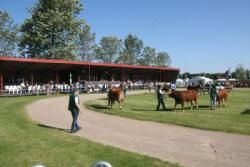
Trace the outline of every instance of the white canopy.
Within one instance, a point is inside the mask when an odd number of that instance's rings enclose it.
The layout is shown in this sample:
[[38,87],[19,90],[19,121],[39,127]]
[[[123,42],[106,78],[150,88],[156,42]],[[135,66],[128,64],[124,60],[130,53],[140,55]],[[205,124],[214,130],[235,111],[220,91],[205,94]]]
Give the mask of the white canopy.
[[185,85],[185,81],[181,79],[176,79],[176,83],[175,81],[176,86],[184,86]]
[[208,84],[212,84],[213,82],[213,80],[209,78],[200,76],[195,77],[193,78],[188,81],[188,85],[199,85],[199,84],[201,80],[204,84],[204,85]]

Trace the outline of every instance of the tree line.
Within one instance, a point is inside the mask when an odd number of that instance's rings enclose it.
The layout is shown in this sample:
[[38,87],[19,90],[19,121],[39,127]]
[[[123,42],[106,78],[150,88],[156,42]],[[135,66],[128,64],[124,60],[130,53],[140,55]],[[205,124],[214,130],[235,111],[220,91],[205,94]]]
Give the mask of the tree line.
[[0,56],[8,56],[19,55],[24,57],[35,58],[63,59],[68,60],[93,61],[108,63],[117,63],[156,66],[170,67],[171,59],[167,52],[157,52],[155,48],[148,46],[144,46],[143,41],[133,34],[128,34],[125,39],[121,39],[115,36],[103,36],[98,45],[95,41],[95,33],[91,32],[91,27],[83,19],[78,17],[83,8],[83,6],[79,0],[39,0],[29,11],[31,16],[24,21],[21,25],[14,24],[12,19],[6,11],[0,11]]

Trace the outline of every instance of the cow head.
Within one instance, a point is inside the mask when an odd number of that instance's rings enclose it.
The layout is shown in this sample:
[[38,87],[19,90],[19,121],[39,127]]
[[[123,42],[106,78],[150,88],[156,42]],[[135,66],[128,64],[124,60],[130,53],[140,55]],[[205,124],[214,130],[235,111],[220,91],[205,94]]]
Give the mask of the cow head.
[[169,89],[168,94],[169,97],[174,98],[175,96],[175,90],[171,89]]
[[170,85],[164,84],[161,90],[165,92],[169,92],[171,90]]

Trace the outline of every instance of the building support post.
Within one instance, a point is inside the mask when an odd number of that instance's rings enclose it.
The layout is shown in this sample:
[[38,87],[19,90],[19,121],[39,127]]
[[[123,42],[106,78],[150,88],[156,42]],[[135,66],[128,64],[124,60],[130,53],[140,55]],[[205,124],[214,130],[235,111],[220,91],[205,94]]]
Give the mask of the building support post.
[[80,72],[78,71],[77,81],[80,82]]
[[56,72],[56,83],[59,84],[59,81],[58,72]]
[[88,75],[89,80],[90,82],[90,65],[89,63]]
[[33,73],[31,73],[31,85],[33,85]]
[[160,82],[162,82],[161,69],[160,71]]
[[163,82],[165,82],[166,73],[167,72],[163,71]]
[[123,67],[122,71],[123,69],[123,81],[125,81],[125,72]]
[[0,92],[1,94],[4,89],[3,86],[3,74],[4,73],[0,72]]

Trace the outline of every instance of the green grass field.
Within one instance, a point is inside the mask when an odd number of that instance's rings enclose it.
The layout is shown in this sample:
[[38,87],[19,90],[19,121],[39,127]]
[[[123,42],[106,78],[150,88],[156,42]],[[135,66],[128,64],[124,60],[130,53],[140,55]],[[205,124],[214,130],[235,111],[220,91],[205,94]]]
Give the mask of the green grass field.
[[155,121],[158,122],[178,125],[195,128],[212,130],[217,131],[223,131],[227,132],[245,134],[250,135],[250,89],[234,89],[229,96],[229,105],[225,108],[217,108],[215,112],[210,111],[209,103],[209,95],[199,97],[199,110],[194,109],[193,111],[190,111],[190,104],[185,104],[185,110],[183,113],[180,105],[177,105],[177,110],[174,112],[172,111],[174,106],[174,100],[166,96],[165,103],[168,109],[168,112],[155,112],[157,102],[155,94],[149,94],[133,95],[129,96],[125,99],[125,103],[124,108],[120,110],[117,103],[113,108],[107,107],[107,99],[102,99],[94,101],[90,101],[85,104],[89,109],[108,114],[117,115],[130,118],[141,120]]
[[69,135],[69,134],[58,130],[46,128],[39,126],[33,122],[31,120],[27,115],[25,108],[26,105],[31,102],[46,97],[19,97],[15,98],[1,98],[0,101],[0,167],[30,167],[35,164],[42,164],[48,167],[89,167],[94,161],[103,160],[110,162],[115,167],[177,167],[178,165],[168,163],[160,160],[137,154],[124,151],[108,146],[101,145],[79,137]]

